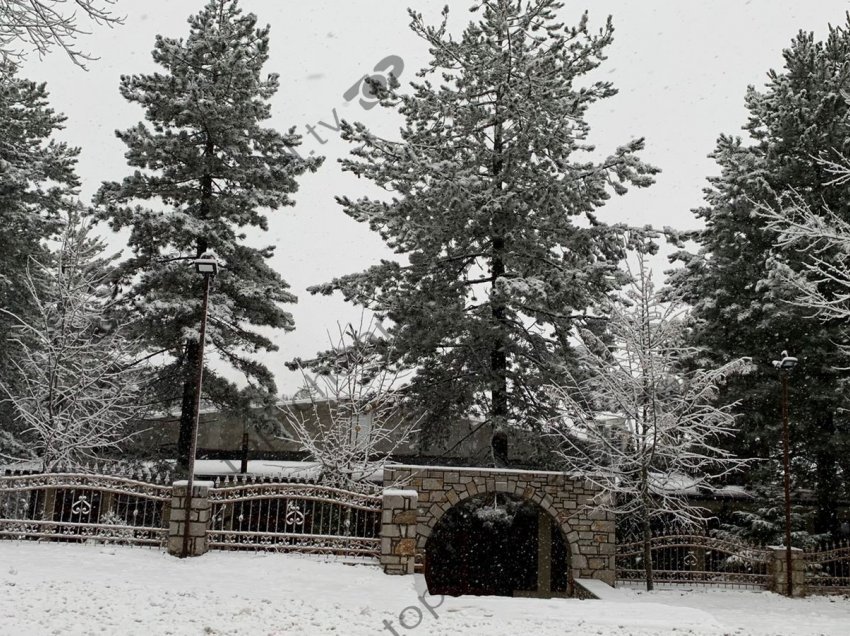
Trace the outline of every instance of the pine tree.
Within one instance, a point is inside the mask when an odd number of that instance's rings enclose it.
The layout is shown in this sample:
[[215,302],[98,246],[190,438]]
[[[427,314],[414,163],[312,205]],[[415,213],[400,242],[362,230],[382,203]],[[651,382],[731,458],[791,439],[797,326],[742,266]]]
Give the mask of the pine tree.
[[[0,229],[0,309],[25,318],[33,317],[35,309],[24,285],[27,264],[30,258],[47,258],[44,240],[55,236],[61,227],[60,213],[73,205],[78,181],[75,171],[78,150],[54,139],[55,133],[62,129],[65,117],[49,108],[47,87],[19,77],[13,64],[3,62],[0,66]],[[0,312],[0,379],[8,386],[17,388],[21,379],[12,363],[21,353],[18,343],[8,336],[14,323],[9,313]],[[0,454],[14,446],[13,431],[15,427],[8,403],[0,401],[0,418],[4,423],[0,438]]]
[[222,407],[241,408],[252,400],[270,399],[276,391],[273,375],[251,354],[277,348],[268,336],[250,327],[259,326],[293,330],[293,319],[279,304],[296,302],[285,281],[266,264],[275,247],[255,248],[245,244],[247,226],[267,230],[266,210],[292,205],[298,175],[318,167],[320,159],[300,160],[289,151],[301,141],[291,128],[288,135],[260,126],[270,115],[269,101],[279,88],[278,75],[260,75],[269,53],[269,27],[257,28],[255,14],[242,14],[235,0],[210,0],[201,12],[189,19],[190,31],[187,40],[157,37],[152,57],[166,72],[121,77],[121,95],[144,107],[149,126],[141,123],[116,135],[129,147],[125,157],[136,170],[119,183],[105,183],[98,194],[103,216],[114,230],[129,228],[133,256],[119,269],[126,304],[138,315],[138,334],[153,352],[162,351],[172,359],[159,369],[158,386],[164,402],[182,401],[178,457],[186,459],[194,410],[202,279],[192,270],[191,261],[212,249],[226,266],[214,281],[206,348],[245,376],[249,386],[245,390],[209,370],[204,370],[204,386],[208,399]]
[[565,27],[556,17],[563,4],[554,0],[485,0],[472,8],[481,15],[455,40],[446,30],[447,7],[440,26],[426,26],[421,15],[411,11],[411,29],[428,44],[432,59],[409,94],[402,94],[397,81],[373,86],[383,106],[397,110],[405,119],[398,142],[378,138],[361,124],[342,123],[343,138],[360,145],[342,167],[390,192],[388,199],[338,197],[346,215],[368,224],[401,257],[310,289],[314,294],[341,291],[345,298],[390,319],[396,364],[418,369],[409,392],[430,415],[423,425],[432,436],[451,418],[482,415],[496,433],[508,425],[534,421],[551,406],[542,390],[569,351],[569,334],[593,304],[626,280],[617,265],[623,254],[620,228],[604,224],[596,215],[613,191],[623,195],[627,186],[648,187],[656,170],[637,159],[643,140],[630,141],[600,163],[591,160],[586,117],[588,106],[617,93],[608,81],[578,86],[579,79],[604,61],[603,51],[612,39],[611,21],[593,35],[584,16],[577,26]]
[[27,455],[39,458],[46,472],[59,465],[76,467],[86,460],[100,457],[105,450],[117,448],[126,436],[126,424],[141,412],[139,396],[139,367],[135,359],[135,343],[124,337],[122,326],[111,324],[110,316],[112,303],[109,276],[113,258],[104,257],[105,242],[91,236],[91,222],[83,219],[78,211],[72,211],[65,222],[58,249],[42,262],[30,257],[21,284],[34,308],[28,318],[3,310],[13,323],[9,338],[18,345],[19,353],[12,361],[20,381],[15,387],[0,379],[0,390],[14,407],[15,418],[23,430],[19,446]]
[[[847,26],[831,28],[826,42],[816,42],[812,34],[800,33],[783,53],[785,63],[783,71],[770,71],[764,91],[749,87],[746,97],[748,141],[722,134],[713,155],[721,174],[711,178],[705,196],[707,206],[694,211],[707,225],[696,237],[700,250],[695,254],[682,252],[678,256],[686,265],[671,281],[693,305],[701,326],[696,333],[696,341],[719,358],[749,355],[760,362],[760,371],[729,385],[742,402],[744,435],[737,442],[740,455],[774,458],[780,451],[779,380],[769,362],[784,350],[801,359],[791,378],[792,453],[799,459],[795,464],[797,486],[815,488],[817,498],[816,533],[837,529],[836,504],[847,493],[840,458],[849,449],[850,429],[842,408],[846,406],[840,368],[847,364],[835,342],[840,340],[839,324],[820,321],[795,301],[799,293],[788,278],[776,272],[801,272],[806,255],[790,246],[783,246],[759,208],[782,209],[783,192],[794,188],[808,206],[826,206],[844,220],[850,215],[850,190],[845,182],[840,188],[824,185],[833,178],[817,158],[847,151],[850,134],[847,104],[841,96],[850,86],[845,66],[850,52],[850,33]],[[781,476],[754,471],[751,475],[764,485],[776,484]]]

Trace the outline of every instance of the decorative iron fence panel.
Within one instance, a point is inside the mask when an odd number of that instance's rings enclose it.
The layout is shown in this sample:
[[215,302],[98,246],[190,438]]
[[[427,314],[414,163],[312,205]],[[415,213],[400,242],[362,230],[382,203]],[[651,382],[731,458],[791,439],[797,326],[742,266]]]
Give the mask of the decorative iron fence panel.
[[[766,589],[769,581],[769,552],[765,549],[741,543],[706,536],[689,534],[654,536],[651,541],[651,553],[654,582],[660,584],[713,586],[752,589]],[[619,583],[638,582],[645,580],[644,561],[644,546],[640,539],[617,544],[616,575]]]
[[822,594],[850,594],[850,541],[842,544],[829,546],[823,546],[805,552],[806,568],[806,588],[809,593]]
[[381,497],[307,483],[257,483],[214,488],[209,491],[212,507],[208,543],[210,549],[243,549],[370,557],[378,558],[380,550]]
[[171,487],[143,482],[125,478],[102,475],[70,473],[54,473],[20,476],[0,476],[0,538],[15,539],[77,541],[163,546],[167,538],[168,526],[167,509],[170,503]]

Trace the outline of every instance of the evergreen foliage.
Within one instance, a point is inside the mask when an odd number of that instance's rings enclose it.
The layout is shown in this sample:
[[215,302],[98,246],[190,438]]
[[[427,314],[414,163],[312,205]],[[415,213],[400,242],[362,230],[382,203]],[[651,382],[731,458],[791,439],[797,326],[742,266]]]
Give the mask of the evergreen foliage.
[[[44,240],[55,236],[61,228],[61,214],[75,205],[74,198],[79,183],[75,171],[78,150],[56,140],[54,135],[63,128],[65,117],[49,108],[47,87],[19,77],[16,66],[7,62],[0,64],[0,229],[0,310],[0,359],[0,380],[14,390],[19,389],[21,380],[13,363],[22,353],[17,339],[9,337],[15,321],[12,315],[27,319],[35,315],[36,308],[25,284],[28,263],[31,258],[45,260],[48,254]],[[20,455],[21,448],[13,441],[17,427],[8,402],[0,401],[0,453]]]
[[309,289],[314,293],[341,292],[344,298],[389,319],[394,364],[418,370],[408,393],[429,416],[422,429],[432,436],[454,418],[483,417],[495,433],[507,425],[529,424],[550,411],[551,405],[542,388],[572,355],[569,340],[575,325],[584,322],[588,309],[627,280],[617,266],[623,255],[622,227],[606,225],[596,214],[612,194],[650,185],[657,170],[638,159],[643,139],[629,141],[600,162],[593,161],[586,114],[591,104],[617,94],[609,81],[581,82],[582,76],[599,67],[614,33],[610,20],[597,32],[590,32],[586,14],[576,26],[564,26],[557,16],[563,4],[554,0],[484,0],[472,8],[479,15],[456,40],[447,30],[446,13],[438,26],[426,26],[421,15],[411,11],[411,30],[427,43],[432,59],[408,94],[401,91],[397,81],[372,86],[383,107],[396,110],[404,119],[398,142],[379,138],[360,123],[342,122],[342,138],[359,145],[342,164],[344,170],[369,180],[389,193],[386,198],[337,198],[346,214],[377,232],[400,257]]
[[104,183],[98,195],[102,215],[114,230],[129,229],[132,255],[119,269],[122,298],[135,316],[136,333],[152,352],[162,352],[169,358],[158,367],[157,386],[163,406],[182,402],[179,457],[185,460],[194,412],[195,376],[198,360],[198,336],[203,280],[192,268],[191,261],[212,250],[225,265],[212,286],[207,350],[245,376],[249,387],[243,389],[208,368],[204,371],[205,398],[223,408],[241,409],[273,398],[276,391],[273,375],[253,354],[277,348],[262,327],[293,330],[293,318],[280,305],[297,301],[282,278],[267,265],[275,246],[256,248],[246,244],[245,227],[267,230],[266,212],[294,204],[291,196],[297,189],[296,177],[319,166],[321,159],[300,160],[289,151],[301,142],[292,129],[285,135],[261,125],[270,115],[269,101],[279,89],[278,75],[260,73],[269,55],[269,27],[258,28],[256,15],[241,13],[236,0],[212,0],[189,21],[189,36],[184,40],[157,36],[152,57],[165,71],[121,77],[121,95],[144,108],[147,121],[116,134],[127,146],[126,159],[135,170],[121,182]]
[[[733,511],[731,522],[722,524],[714,533],[718,537],[726,539],[741,539],[759,545],[769,545],[780,546],[785,544],[785,512],[781,501],[777,499],[777,504],[764,504],[753,510],[745,509]],[[814,511],[797,506],[793,506],[791,516],[791,545],[803,549],[812,549],[818,547],[829,537],[825,534],[812,534],[809,530]]]
[[[793,188],[811,208],[826,207],[845,220],[850,216],[850,190],[847,183],[827,186],[832,177],[820,158],[846,152],[850,143],[850,113],[841,93],[850,89],[847,62],[850,57],[850,24],[831,28],[825,42],[816,41],[811,33],[800,32],[784,52],[784,69],[770,71],[765,89],[749,88],[746,95],[748,140],[721,134],[713,156],[721,173],[711,178],[705,192],[706,205],[694,212],[705,222],[705,229],[695,236],[700,249],[696,253],[680,252],[677,256],[686,266],[675,274],[671,284],[693,305],[698,324],[694,342],[705,347],[711,360],[750,355],[758,362],[758,371],[729,384],[733,398],[741,399],[742,435],[732,444],[739,455],[772,458],[780,454],[779,380],[770,363],[784,349],[801,360],[791,377],[792,453],[795,457],[795,486],[815,488],[817,498],[816,533],[837,530],[837,501],[848,496],[850,436],[843,383],[846,360],[839,346],[841,330],[837,322],[819,322],[810,310],[795,303],[799,293],[785,273],[803,271],[805,254],[792,246],[779,244],[777,231],[759,210],[765,206],[781,210],[783,193]],[[764,470],[749,473],[750,485],[776,479]]]

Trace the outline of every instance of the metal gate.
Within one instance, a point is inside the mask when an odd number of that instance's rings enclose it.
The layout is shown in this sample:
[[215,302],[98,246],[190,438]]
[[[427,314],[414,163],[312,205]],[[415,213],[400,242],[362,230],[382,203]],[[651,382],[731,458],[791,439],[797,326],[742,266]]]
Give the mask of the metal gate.
[[[766,549],[737,542],[699,535],[654,535],[651,540],[651,553],[654,582],[661,584],[714,586],[735,588],[766,589],[769,581],[769,553]],[[640,582],[644,580],[644,547],[641,539],[618,544],[616,562],[617,582]]]
[[57,473],[0,477],[0,538],[41,540],[87,541],[144,545],[164,546],[167,538],[167,509],[170,503],[171,487],[112,476],[69,473]]
[[212,505],[208,544],[211,549],[246,549],[374,557],[378,557],[380,551],[381,497],[313,484],[289,483],[255,484],[212,488],[209,495]]
[[806,568],[806,588],[809,593],[826,594],[845,594],[850,593],[850,543],[846,542],[842,544],[826,546],[805,552]]

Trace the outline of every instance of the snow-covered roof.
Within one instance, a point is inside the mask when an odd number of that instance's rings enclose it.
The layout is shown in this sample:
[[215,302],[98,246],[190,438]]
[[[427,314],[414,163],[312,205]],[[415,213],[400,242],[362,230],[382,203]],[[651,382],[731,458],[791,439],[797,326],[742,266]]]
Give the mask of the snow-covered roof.
[[[247,473],[252,475],[310,479],[320,476],[320,466],[315,462],[289,461],[259,460],[249,460],[247,464]],[[195,474],[210,476],[224,476],[240,474],[241,461],[237,459],[226,459],[220,460],[200,459],[195,461]]]

